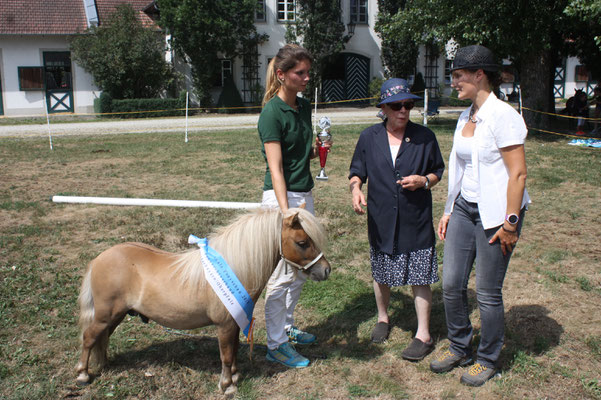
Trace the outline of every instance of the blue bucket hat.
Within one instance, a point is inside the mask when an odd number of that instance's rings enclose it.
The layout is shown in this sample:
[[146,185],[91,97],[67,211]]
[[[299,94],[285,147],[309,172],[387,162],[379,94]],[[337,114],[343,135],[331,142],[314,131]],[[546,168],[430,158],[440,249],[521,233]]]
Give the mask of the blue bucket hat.
[[382,84],[381,89],[380,101],[377,105],[377,107],[381,107],[382,104],[397,102],[408,99],[421,99],[421,97],[415,95],[410,93],[409,85],[405,79],[397,78],[391,78],[386,81]]

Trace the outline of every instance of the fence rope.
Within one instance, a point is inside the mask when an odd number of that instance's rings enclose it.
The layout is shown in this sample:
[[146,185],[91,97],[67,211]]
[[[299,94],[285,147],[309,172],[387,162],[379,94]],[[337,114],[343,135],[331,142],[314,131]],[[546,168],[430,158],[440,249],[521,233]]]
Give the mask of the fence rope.
[[[101,113],[74,113],[70,112],[52,113],[50,117],[61,116],[94,116],[117,115],[152,113],[170,112],[181,111],[185,111],[187,108],[175,108],[173,109],[152,110],[134,111],[113,112]],[[263,107],[259,105],[253,106],[225,107],[196,107],[188,108],[188,110],[205,111],[235,110],[260,109]],[[324,102],[318,102],[317,105],[322,105],[346,103],[356,102],[376,99],[380,96],[371,97]],[[39,118],[41,115],[23,115],[11,116],[1,115],[0,119],[29,118]],[[315,105],[315,102],[310,104]]]
[[[168,112],[181,111],[185,111],[186,108],[178,108],[176,109],[148,110],[142,111],[130,111],[102,113],[73,113],[67,112],[50,114],[52,117],[65,116],[102,116],[117,115],[140,114],[147,113],[147,114]],[[253,109],[259,109],[263,106],[256,105],[254,106],[225,107],[199,107],[187,108],[187,110],[204,111],[246,110]],[[601,118],[570,116],[561,114],[542,111],[522,106],[522,109],[530,112],[572,119],[580,119],[595,122],[601,122]],[[317,105],[324,106],[324,105],[350,103],[365,101],[376,100],[380,96],[374,96],[370,97],[321,102],[312,102],[311,104],[317,106]],[[594,138],[586,135],[577,135],[557,132],[536,128],[528,127],[528,129],[540,132],[561,136],[573,138]],[[27,115],[11,116],[1,115],[0,119],[31,118],[36,118],[41,117],[38,115]],[[437,98],[444,98],[453,99],[461,102],[465,102],[468,107],[468,101],[458,99],[452,96],[440,95]],[[414,94],[421,94],[426,91],[419,91]]]
[[597,121],[597,122],[601,121],[601,118],[579,117],[581,116],[570,116],[562,114],[552,113],[533,109],[526,107],[523,106],[522,109],[525,110],[531,111],[531,112],[543,114],[557,116],[565,118],[576,119],[588,120],[593,121]]

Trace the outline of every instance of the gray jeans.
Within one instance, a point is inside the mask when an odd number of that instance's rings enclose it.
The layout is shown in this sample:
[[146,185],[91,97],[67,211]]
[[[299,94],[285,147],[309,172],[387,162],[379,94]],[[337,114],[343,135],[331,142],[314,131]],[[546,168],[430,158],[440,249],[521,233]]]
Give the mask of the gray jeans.
[[[489,368],[495,368],[504,340],[504,308],[502,296],[502,286],[511,254],[503,255],[499,240],[489,245],[489,241],[499,228],[484,229],[481,222],[477,204],[468,202],[460,196],[456,200],[447,229],[444,248],[443,269],[443,296],[449,340],[452,352],[459,355],[472,356],[471,342],[473,334],[473,330],[469,317],[467,293],[468,282],[474,261],[476,261],[476,292],[481,321],[480,341],[477,353],[477,362]],[[520,233],[524,213],[522,209],[517,229]]]

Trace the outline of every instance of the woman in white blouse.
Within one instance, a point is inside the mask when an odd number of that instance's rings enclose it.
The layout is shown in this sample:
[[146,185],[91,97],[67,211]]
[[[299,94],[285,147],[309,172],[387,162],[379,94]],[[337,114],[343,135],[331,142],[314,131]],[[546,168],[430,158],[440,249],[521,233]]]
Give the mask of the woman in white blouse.
[[431,371],[438,373],[446,372],[458,366],[466,366],[474,361],[471,344],[473,329],[469,319],[467,300],[467,287],[470,273],[475,260],[477,298],[481,320],[480,341],[474,363],[461,377],[461,383],[472,386],[480,386],[497,374],[497,363],[504,339],[504,309],[502,297],[502,286],[511,254],[518,240],[526,206],[530,199],[525,189],[526,167],[524,145],[527,129],[522,117],[509,105],[498,99],[492,91],[500,82],[498,67],[491,51],[484,46],[473,45],[458,49],[452,68],[452,87],[457,91],[459,99],[472,101],[472,105],[462,113],[458,121],[449,162],[449,177],[448,196],[443,217],[438,224],[438,236],[445,241],[443,265],[443,295],[450,348],[430,364]]

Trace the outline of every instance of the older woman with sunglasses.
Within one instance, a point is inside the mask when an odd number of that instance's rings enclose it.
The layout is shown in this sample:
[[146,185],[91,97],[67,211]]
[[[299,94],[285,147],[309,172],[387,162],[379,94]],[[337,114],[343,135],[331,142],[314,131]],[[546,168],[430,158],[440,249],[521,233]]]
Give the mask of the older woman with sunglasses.
[[[367,205],[368,217],[368,234],[370,245],[370,257],[378,317],[371,338],[373,342],[382,342],[388,338],[390,327],[388,312],[391,288],[395,286],[411,285],[417,314],[417,331],[414,339],[402,353],[402,357],[411,361],[419,361],[435,348],[429,330],[432,293],[429,285],[438,281],[438,268],[432,217],[432,198],[430,189],[439,182],[444,170],[444,162],[434,133],[426,127],[413,123],[409,119],[410,111],[419,97],[411,94],[405,79],[392,78],[383,83],[378,107],[382,107],[379,116],[385,121],[365,129],[359,137],[351,164],[349,176],[353,210],[358,214],[364,214]],[[367,201],[361,189],[369,180]]]

